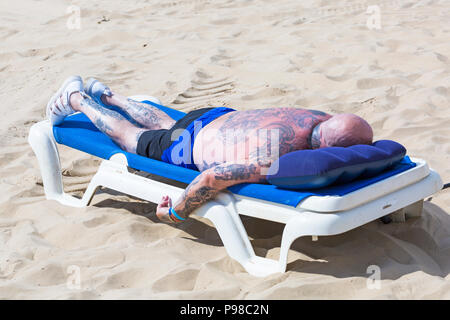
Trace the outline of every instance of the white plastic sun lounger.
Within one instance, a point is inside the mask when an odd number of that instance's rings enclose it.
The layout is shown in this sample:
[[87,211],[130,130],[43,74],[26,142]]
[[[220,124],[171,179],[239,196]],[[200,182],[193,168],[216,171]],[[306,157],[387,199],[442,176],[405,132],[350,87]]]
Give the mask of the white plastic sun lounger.
[[[438,173],[430,169],[424,160],[413,158],[416,166],[341,196],[333,195],[314,195],[298,200],[293,190],[277,190],[276,200],[270,200],[270,193],[275,190],[271,188],[269,194],[263,190],[275,186],[248,184],[243,188],[231,189],[232,192],[223,192],[214,200],[197,209],[194,214],[211,220],[216,228],[228,254],[242,265],[247,272],[255,276],[265,276],[286,270],[288,251],[295,239],[304,236],[311,236],[314,241],[320,236],[336,235],[350,230],[390,214],[398,221],[404,220],[406,216],[420,216],[424,199],[442,188],[442,182]],[[31,127],[28,140],[37,157],[41,171],[46,198],[57,201],[65,205],[80,207],[88,205],[98,187],[102,186],[158,204],[163,195],[167,195],[176,200],[184,190],[180,188],[129,172],[129,167],[159,175],[171,179],[187,183],[194,179],[198,172],[150,159],[127,153],[118,147],[85,120],[79,120],[82,114],[76,114],[68,117],[66,128],[71,138],[70,144],[53,128],[48,120],[42,121]],[[57,140],[62,143],[100,157],[104,159],[81,199],[76,198],[64,192],[57,144]],[[286,224],[283,232],[279,260],[275,260],[256,256],[240,218],[240,214]],[[150,102],[151,96],[132,96],[134,100],[145,101],[160,107],[169,114],[171,109]],[[90,143],[84,134],[96,134]],[[181,117],[184,113],[174,110],[173,117]],[[107,145],[100,155],[97,145]]]

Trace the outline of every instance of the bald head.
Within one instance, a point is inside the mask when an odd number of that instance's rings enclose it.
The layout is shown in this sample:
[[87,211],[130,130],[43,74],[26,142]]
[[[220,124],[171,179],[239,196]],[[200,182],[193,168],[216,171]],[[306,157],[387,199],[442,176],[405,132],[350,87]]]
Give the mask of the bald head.
[[371,126],[363,119],[353,114],[347,114],[338,114],[333,116],[329,119],[321,123],[320,127],[321,147],[332,146],[341,147],[345,147],[357,144],[372,144],[373,132]]

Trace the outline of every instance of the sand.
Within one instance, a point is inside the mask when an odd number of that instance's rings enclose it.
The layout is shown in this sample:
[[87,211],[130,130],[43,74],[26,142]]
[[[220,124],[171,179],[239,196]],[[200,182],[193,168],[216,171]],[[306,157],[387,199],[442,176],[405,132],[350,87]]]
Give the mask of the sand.
[[[200,0],[146,1],[29,0],[25,1],[1,1],[0,9],[0,299],[308,299],[450,299],[450,190],[440,191],[425,203],[423,217],[386,225],[375,221],[342,235],[319,238],[318,243],[306,238],[298,239],[291,248],[287,273],[261,278],[252,277],[227,255],[216,231],[207,220],[195,217],[176,227],[159,223],[154,214],[155,205],[104,189],[100,190],[89,207],[81,209],[67,207],[45,199],[37,161],[26,139],[31,125],[45,118],[45,104],[65,78],[74,74],[98,77],[123,95],[148,94],[158,96],[165,104],[184,111],[207,106],[229,106],[240,110],[269,107],[307,107],[329,112],[352,112],[365,117],[374,128],[376,139],[393,139],[405,145],[410,155],[423,158],[440,173],[445,183],[450,181],[450,4],[447,0],[339,1],[288,0],[274,1],[212,1]],[[100,163],[98,159],[62,146],[60,152],[67,192],[80,195]],[[258,255],[278,258],[282,225],[249,218],[243,219]],[[71,4],[81,8],[80,29],[69,29],[74,15],[66,12]],[[372,288],[368,271],[370,265],[379,266],[381,279],[379,288]],[[380,29],[366,21],[374,16],[365,12],[374,3],[380,10]]]

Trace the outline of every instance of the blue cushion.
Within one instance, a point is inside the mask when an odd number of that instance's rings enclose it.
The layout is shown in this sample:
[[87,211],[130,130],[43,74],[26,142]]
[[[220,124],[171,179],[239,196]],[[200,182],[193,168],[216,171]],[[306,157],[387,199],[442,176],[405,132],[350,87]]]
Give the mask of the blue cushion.
[[350,182],[358,178],[368,178],[373,177],[400,162],[404,157],[406,153],[406,149],[399,143],[389,140],[381,140],[369,145],[355,145],[348,147],[333,147],[311,150],[301,150],[289,153],[282,156],[270,167],[267,174],[267,178],[270,183],[279,187],[290,189],[313,189],[322,188],[334,184],[341,184]]

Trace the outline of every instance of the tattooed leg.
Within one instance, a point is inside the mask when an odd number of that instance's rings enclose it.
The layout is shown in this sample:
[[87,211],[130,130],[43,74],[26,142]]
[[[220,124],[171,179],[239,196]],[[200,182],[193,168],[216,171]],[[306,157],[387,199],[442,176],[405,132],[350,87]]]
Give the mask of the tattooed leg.
[[87,96],[80,93],[73,93],[70,98],[70,104],[75,111],[79,111],[85,114],[100,131],[106,134],[123,149],[128,152],[136,153],[137,142],[141,134],[149,129],[136,126],[129,122],[124,116],[117,112],[103,107],[98,104]]
[[174,125],[176,121],[169,116],[164,112],[159,109],[148,104],[139,102],[120,95],[113,92],[112,96],[107,96],[103,95],[102,100],[105,104],[110,105],[116,106],[124,111],[135,121],[142,126],[151,130],[162,129],[170,129]]

